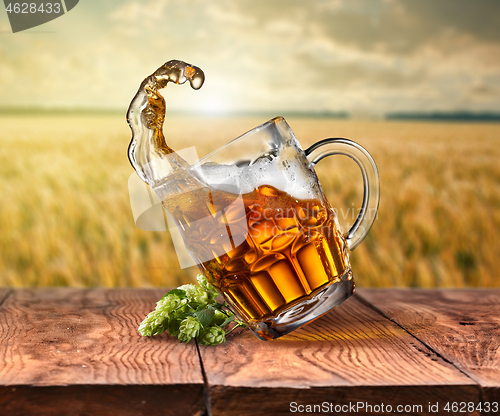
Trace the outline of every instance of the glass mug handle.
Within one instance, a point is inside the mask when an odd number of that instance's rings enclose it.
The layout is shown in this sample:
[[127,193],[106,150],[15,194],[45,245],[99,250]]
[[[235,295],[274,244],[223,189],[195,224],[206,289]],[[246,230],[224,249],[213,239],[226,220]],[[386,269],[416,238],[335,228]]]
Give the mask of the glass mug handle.
[[314,167],[319,161],[328,156],[335,155],[344,155],[349,157],[357,163],[361,170],[364,186],[364,192],[362,206],[355,222],[345,236],[350,250],[352,250],[358,246],[366,236],[370,229],[376,217],[378,209],[380,192],[378,171],[375,163],[368,151],[358,144],[350,140],[342,138],[329,138],[318,142],[308,148],[305,152],[308,161],[311,167]]

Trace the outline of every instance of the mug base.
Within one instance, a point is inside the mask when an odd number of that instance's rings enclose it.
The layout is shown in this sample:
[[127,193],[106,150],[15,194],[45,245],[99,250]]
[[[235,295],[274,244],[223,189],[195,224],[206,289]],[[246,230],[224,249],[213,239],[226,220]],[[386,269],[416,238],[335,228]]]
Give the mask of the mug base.
[[287,334],[309,323],[323,315],[340,304],[352,295],[355,287],[351,268],[349,267],[344,273],[340,280],[327,286],[315,294],[310,299],[304,300],[299,304],[295,305],[271,319],[266,319],[262,321],[254,321],[248,324],[255,336],[260,339],[265,341],[275,339]]

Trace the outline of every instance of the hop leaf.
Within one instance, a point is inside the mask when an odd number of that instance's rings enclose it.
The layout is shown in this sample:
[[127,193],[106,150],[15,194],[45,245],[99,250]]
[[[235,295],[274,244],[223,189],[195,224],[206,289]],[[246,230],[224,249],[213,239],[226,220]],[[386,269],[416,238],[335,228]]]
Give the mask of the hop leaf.
[[225,331],[221,328],[217,326],[212,326],[201,330],[201,331],[198,337],[198,341],[203,345],[217,345],[225,342]]
[[[214,315],[211,322],[219,326],[223,327],[225,325],[222,325],[226,320],[228,317],[226,314],[218,310],[214,310]],[[231,316],[233,316],[232,312],[227,311],[227,314]]]
[[201,324],[203,328],[205,328],[209,326],[212,322],[213,318],[215,314],[214,311],[208,308],[199,308],[201,309],[196,312],[196,316]]
[[202,326],[200,322],[197,318],[193,317],[186,317],[181,323],[179,329],[178,339],[182,342],[189,342],[192,338],[197,337],[201,330]]

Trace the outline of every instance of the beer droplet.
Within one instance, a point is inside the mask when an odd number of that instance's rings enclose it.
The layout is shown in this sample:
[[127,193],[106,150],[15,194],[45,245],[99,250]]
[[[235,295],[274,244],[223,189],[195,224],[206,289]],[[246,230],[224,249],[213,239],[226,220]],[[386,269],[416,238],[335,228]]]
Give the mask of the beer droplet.
[[192,79],[196,72],[194,68],[190,66],[187,66],[185,69],[184,73],[185,75],[188,79]]

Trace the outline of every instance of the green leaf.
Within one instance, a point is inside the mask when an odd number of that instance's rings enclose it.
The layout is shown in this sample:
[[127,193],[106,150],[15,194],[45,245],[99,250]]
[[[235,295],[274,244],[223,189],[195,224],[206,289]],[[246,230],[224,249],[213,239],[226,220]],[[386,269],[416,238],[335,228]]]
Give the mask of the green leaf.
[[196,316],[200,322],[203,327],[204,328],[208,327],[210,324],[214,315],[214,311],[207,308],[206,308],[196,312]]
[[201,303],[193,301],[191,302],[188,303],[188,304],[192,309],[196,311],[206,307],[206,304]]
[[176,319],[183,320],[188,317],[194,317],[196,312],[187,310],[181,312],[176,315]]
[[168,329],[168,331],[169,335],[177,337],[179,335],[179,331],[180,325],[182,321],[178,319],[172,319],[169,324]]
[[197,308],[196,307],[196,312],[198,312],[207,308],[207,305],[203,304],[199,304]]
[[195,313],[195,309],[190,306],[192,305],[188,304],[186,304],[181,307],[177,309],[177,313],[179,314],[185,312]]
[[163,296],[162,299],[169,295],[175,295],[182,299],[187,297],[187,295],[185,291],[181,289],[172,289]]
[[222,312],[226,313],[225,309],[224,309],[222,304],[216,303],[214,304],[212,304],[208,305],[208,308],[214,310],[218,310]]
[[220,325],[219,326],[223,328],[224,327],[230,323],[234,321],[235,318],[233,314],[232,316],[230,316]]

